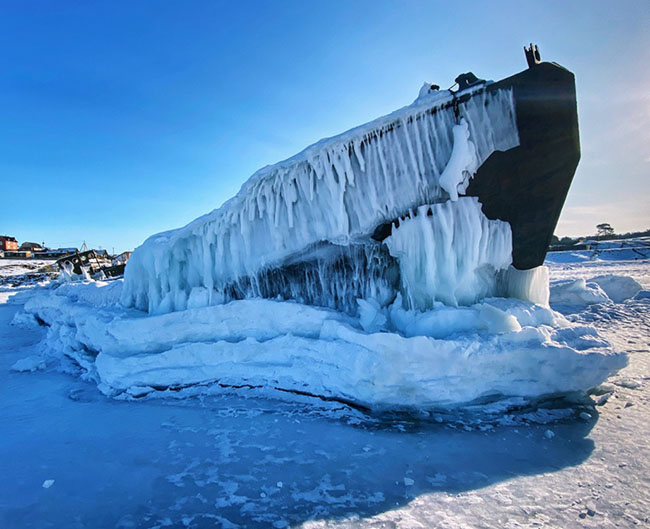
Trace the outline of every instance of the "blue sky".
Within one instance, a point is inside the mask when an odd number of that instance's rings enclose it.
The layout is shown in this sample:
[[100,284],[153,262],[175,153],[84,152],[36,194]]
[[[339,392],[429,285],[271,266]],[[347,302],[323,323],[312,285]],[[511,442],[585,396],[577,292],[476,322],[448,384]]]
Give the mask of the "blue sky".
[[583,156],[557,231],[559,235],[589,234],[597,222],[610,222],[618,232],[650,228],[650,8],[647,1],[599,2],[558,2],[276,1],[48,1],[0,0],[0,179],[3,197],[0,207],[0,231],[23,240],[44,241],[51,246],[79,246],[84,239],[92,246],[118,250],[134,248],[152,233],[178,227],[215,208],[229,198],[256,169],[288,157],[322,137],[330,136],[411,103],[425,79],[449,87],[458,73],[471,70],[481,77],[498,80],[525,68],[522,44],[538,42],[543,59],[560,63],[576,73]]

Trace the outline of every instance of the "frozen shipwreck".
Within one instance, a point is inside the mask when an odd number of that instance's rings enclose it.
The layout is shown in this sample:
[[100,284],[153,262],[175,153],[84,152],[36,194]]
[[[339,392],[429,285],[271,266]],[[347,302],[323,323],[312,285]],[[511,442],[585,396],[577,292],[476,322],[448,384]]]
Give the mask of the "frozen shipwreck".
[[536,46],[526,50],[529,68],[498,82],[484,82],[469,74],[459,75],[457,91],[443,90],[425,83],[414,103],[389,115],[313,145],[286,161],[261,169],[245,183],[238,194],[217,209],[182,228],[152,236],[133,253],[126,270],[121,303],[156,314],[251,297],[289,299],[355,313],[359,298],[386,306],[400,295],[408,308],[427,309],[440,302],[451,305],[468,305],[488,296],[507,295],[543,302],[544,295],[535,284],[544,274],[542,264],[580,156],[574,74],[557,64],[540,61]]

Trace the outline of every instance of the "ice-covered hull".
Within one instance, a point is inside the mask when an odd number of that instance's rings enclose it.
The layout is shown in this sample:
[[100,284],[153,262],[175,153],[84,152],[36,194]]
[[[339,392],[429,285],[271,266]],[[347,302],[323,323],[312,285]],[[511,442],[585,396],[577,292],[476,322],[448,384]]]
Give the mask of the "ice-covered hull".
[[[478,197],[487,218],[508,222],[512,231],[512,265],[519,270],[530,270],[542,265],[580,158],[580,152],[574,76],[571,72],[553,63],[541,63],[516,75],[487,86],[486,91],[512,90],[519,141],[519,145],[505,151],[494,151],[480,167],[468,187],[466,195]],[[307,303],[354,311],[356,298],[390,298],[400,287],[398,262],[382,246],[366,243],[363,250],[356,248],[352,253],[344,247],[333,252],[336,257],[325,260],[316,258],[265,272],[258,294],[264,297],[297,298]],[[312,278],[325,268],[344,272],[346,292],[334,292],[339,282],[314,282]],[[399,217],[374,228],[372,239],[384,242],[400,221]],[[251,285],[246,282],[244,288],[234,286],[233,297],[240,298],[251,292]],[[449,102],[450,107],[464,103],[475,94],[469,93]],[[412,210],[408,210],[400,218],[411,217]]]
[[501,295],[498,278],[511,263],[523,270],[541,265],[579,156],[573,75],[556,65],[544,63],[497,83],[479,84],[456,93],[436,92],[419,97],[413,104],[390,115],[314,145],[289,160],[259,171],[222,207],[180,229],[153,236],[134,252],[126,271],[122,304],[159,313],[250,297],[277,297],[354,312],[358,297],[390,304],[400,292],[412,308],[429,308],[432,303],[469,304],[489,295]]
[[[479,167],[466,192],[468,196],[478,197],[488,218],[506,221],[512,226],[513,264],[517,269],[526,270],[542,265],[580,158],[580,148],[575,85],[575,77],[570,71],[556,64],[544,62],[508,78],[487,86],[486,91],[512,90],[514,102],[519,145],[505,151],[496,151]],[[378,226],[374,236],[376,240],[382,240],[391,233],[391,222]],[[457,100],[462,103],[473,95],[460,94]]]

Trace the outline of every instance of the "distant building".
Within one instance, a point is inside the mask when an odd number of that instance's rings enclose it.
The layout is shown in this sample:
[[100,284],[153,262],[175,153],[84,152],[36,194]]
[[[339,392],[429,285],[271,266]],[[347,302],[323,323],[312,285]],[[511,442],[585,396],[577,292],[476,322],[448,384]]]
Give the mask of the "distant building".
[[78,253],[78,248],[58,248],[56,249],[45,249],[39,252],[35,252],[34,257],[44,259],[58,259],[65,256],[74,254]]
[[117,265],[126,264],[129,259],[132,252],[128,251],[126,251],[114,257],[113,256],[112,263],[113,265]]
[[0,250],[9,251],[18,251],[18,243],[14,237],[6,236],[2,235],[4,236],[0,236]]
[[32,255],[31,251],[17,250],[10,251],[3,251],[3,257],[9,259],[9,258],[14,259],[31,259]]
[[45,248],[40,244],[32,242],[23,242],[20,246],[20,250],[35,252],[39,252],[45,250]]

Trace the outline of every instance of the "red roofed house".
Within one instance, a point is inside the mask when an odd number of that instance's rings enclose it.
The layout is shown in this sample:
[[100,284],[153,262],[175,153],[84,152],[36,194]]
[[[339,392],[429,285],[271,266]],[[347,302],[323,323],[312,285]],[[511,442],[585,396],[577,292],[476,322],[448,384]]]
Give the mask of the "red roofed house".
[[18,250],[18,243],[14,237],[6,236],[0,236],[0,250],[9,251],[14,251]]

